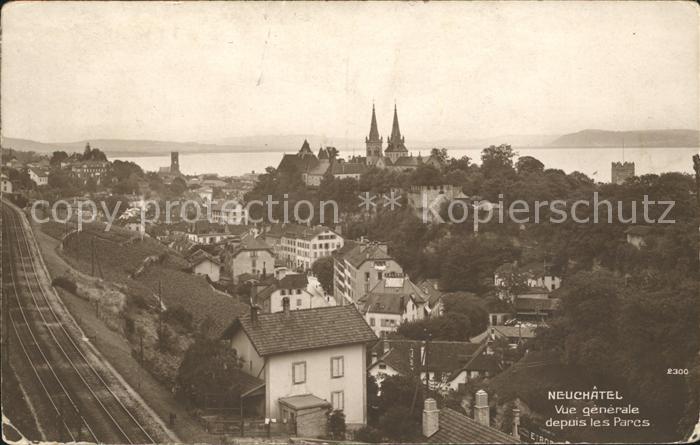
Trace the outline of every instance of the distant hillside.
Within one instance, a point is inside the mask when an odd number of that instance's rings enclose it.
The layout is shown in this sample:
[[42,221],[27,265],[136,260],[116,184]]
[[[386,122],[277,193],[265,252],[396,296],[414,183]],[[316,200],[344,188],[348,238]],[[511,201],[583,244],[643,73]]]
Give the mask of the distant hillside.
[[673,129],[669,130],[623,131],[612,131],[590,129],[564,135],[553,140],[548,146],[555,147],[639,147],[645,148],[664,147],[696,147],[700,145],[700,132],[696,130]]
[[195,142],[179,142],[144,140],[98,139],[87,141],[45,143],[26,139],[4,137],[2,141],[2,147],[23,151],[34,151],[38,153],[50,153],[57,150],[63,150],[69,152],[82,152],[87,142],[94,148],[99,148],[110,156],[163,155],[175,150],[182,153],[205,152],[226,152],[247,151],[251,147],[199,143]]

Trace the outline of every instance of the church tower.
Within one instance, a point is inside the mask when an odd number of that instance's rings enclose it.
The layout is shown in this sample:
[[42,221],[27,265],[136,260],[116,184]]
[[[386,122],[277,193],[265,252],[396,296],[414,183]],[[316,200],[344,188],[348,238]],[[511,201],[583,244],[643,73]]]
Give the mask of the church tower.
[[176,173],[180,173],[179,164],[179,153],[177,152],[171,152],[171,161],[170,172],[174,174]]
[[408,151],[405,146],[404,141],[404,137],[401,135],[399,125],[396,104],[395,107],[391,135],[388,141],[388,145],[385,154],[391,161],[391,163],[395,163],[398,158],[408,156]]
[[374,105],[373,104],[370,130],[369,135],[366,139],[366,161],[367,165],[374,165],[382,156],[382,148],[383,138],[379,137],[378,129]]

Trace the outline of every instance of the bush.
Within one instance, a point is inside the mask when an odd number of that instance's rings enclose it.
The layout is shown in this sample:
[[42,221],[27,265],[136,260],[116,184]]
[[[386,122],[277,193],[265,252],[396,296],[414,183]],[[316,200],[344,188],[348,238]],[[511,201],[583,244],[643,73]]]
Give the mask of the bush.
[[159,351],[164,352],[168,351],[172,345],[172,337],[171,333],[168,329],[164,324],[163,326],[157,329],[157,346]]
[[191,329],[193,324],[193,315],[181,306],[175,306],[177,307],[169,308],[162,313],[163,319],[165,322],[173,321],[178,323],[182,326],[188,329]]
[[135,332],[135,323],[133,319],[129,317],[124,318],[125,324],[125,331],[127,335],[128,336],[132,336]]
[[356,431],[355,434],[354,439],[360,442],[369,443],[382,443],[382,436],[381,432],[377,429],[370,426],[364,426]]
[[135,294],[134,295],[130,295],[129,302],[133,304],[136,307],[142,309],[149,309],[149,305],[145,297],[141,295]]
[[72,293],[77,295],[77,286],[75,282],[67,277],[62,276],[52,279],[52,286],[59,287],[64,289]]
[[342,411],[338,410],[333,410],[329,415],[328,422],[328,426],[330,435],[332,439],[339,440],[345,440],[346,425],[345,420],[345,415]]

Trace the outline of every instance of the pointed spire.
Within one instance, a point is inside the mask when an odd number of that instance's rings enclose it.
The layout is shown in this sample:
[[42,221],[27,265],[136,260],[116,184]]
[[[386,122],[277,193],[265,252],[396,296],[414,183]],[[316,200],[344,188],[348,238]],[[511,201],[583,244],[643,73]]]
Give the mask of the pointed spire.
[[399,125],[397,111],[397,107],[395,103],[394,115],[393,118],[392,130],[390,140],[393,141],[397,141],[401,139],[401,137]]
[[369,135],[367,141],[368,142],[378,142],[380,141],[377,122],[376,117],[374,103],[372,109],[371,125]]
[[391,136],[388,140],[388,144],[387,151],[407,151],[404,145],[404,137],[401,135],[399,126],[397,110],[396,103],[395,105],[394,114],[392,128]]
[[299,155],[313,154],[310,148],[310,146],[307,140],[306,138],[299,152]]

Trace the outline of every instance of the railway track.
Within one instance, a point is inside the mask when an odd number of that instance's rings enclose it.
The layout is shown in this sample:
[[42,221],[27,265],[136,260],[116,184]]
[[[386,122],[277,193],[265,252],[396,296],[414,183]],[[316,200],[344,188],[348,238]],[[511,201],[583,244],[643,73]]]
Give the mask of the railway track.
[[85,440],[104,443],[155,443],[154,439],[115,392],[108,382],[109,378],[96,369],[82,350],[75,335],[71,335],[64,322],[54,308],[42,282],[40,272],[35,263],[36,257],[35,251],[16,211],[3,203],[3,280],[12,291],[13,306],[8,315],[15,337],[39,384],[41,391],[59,422],[65,438],[71,440]]

